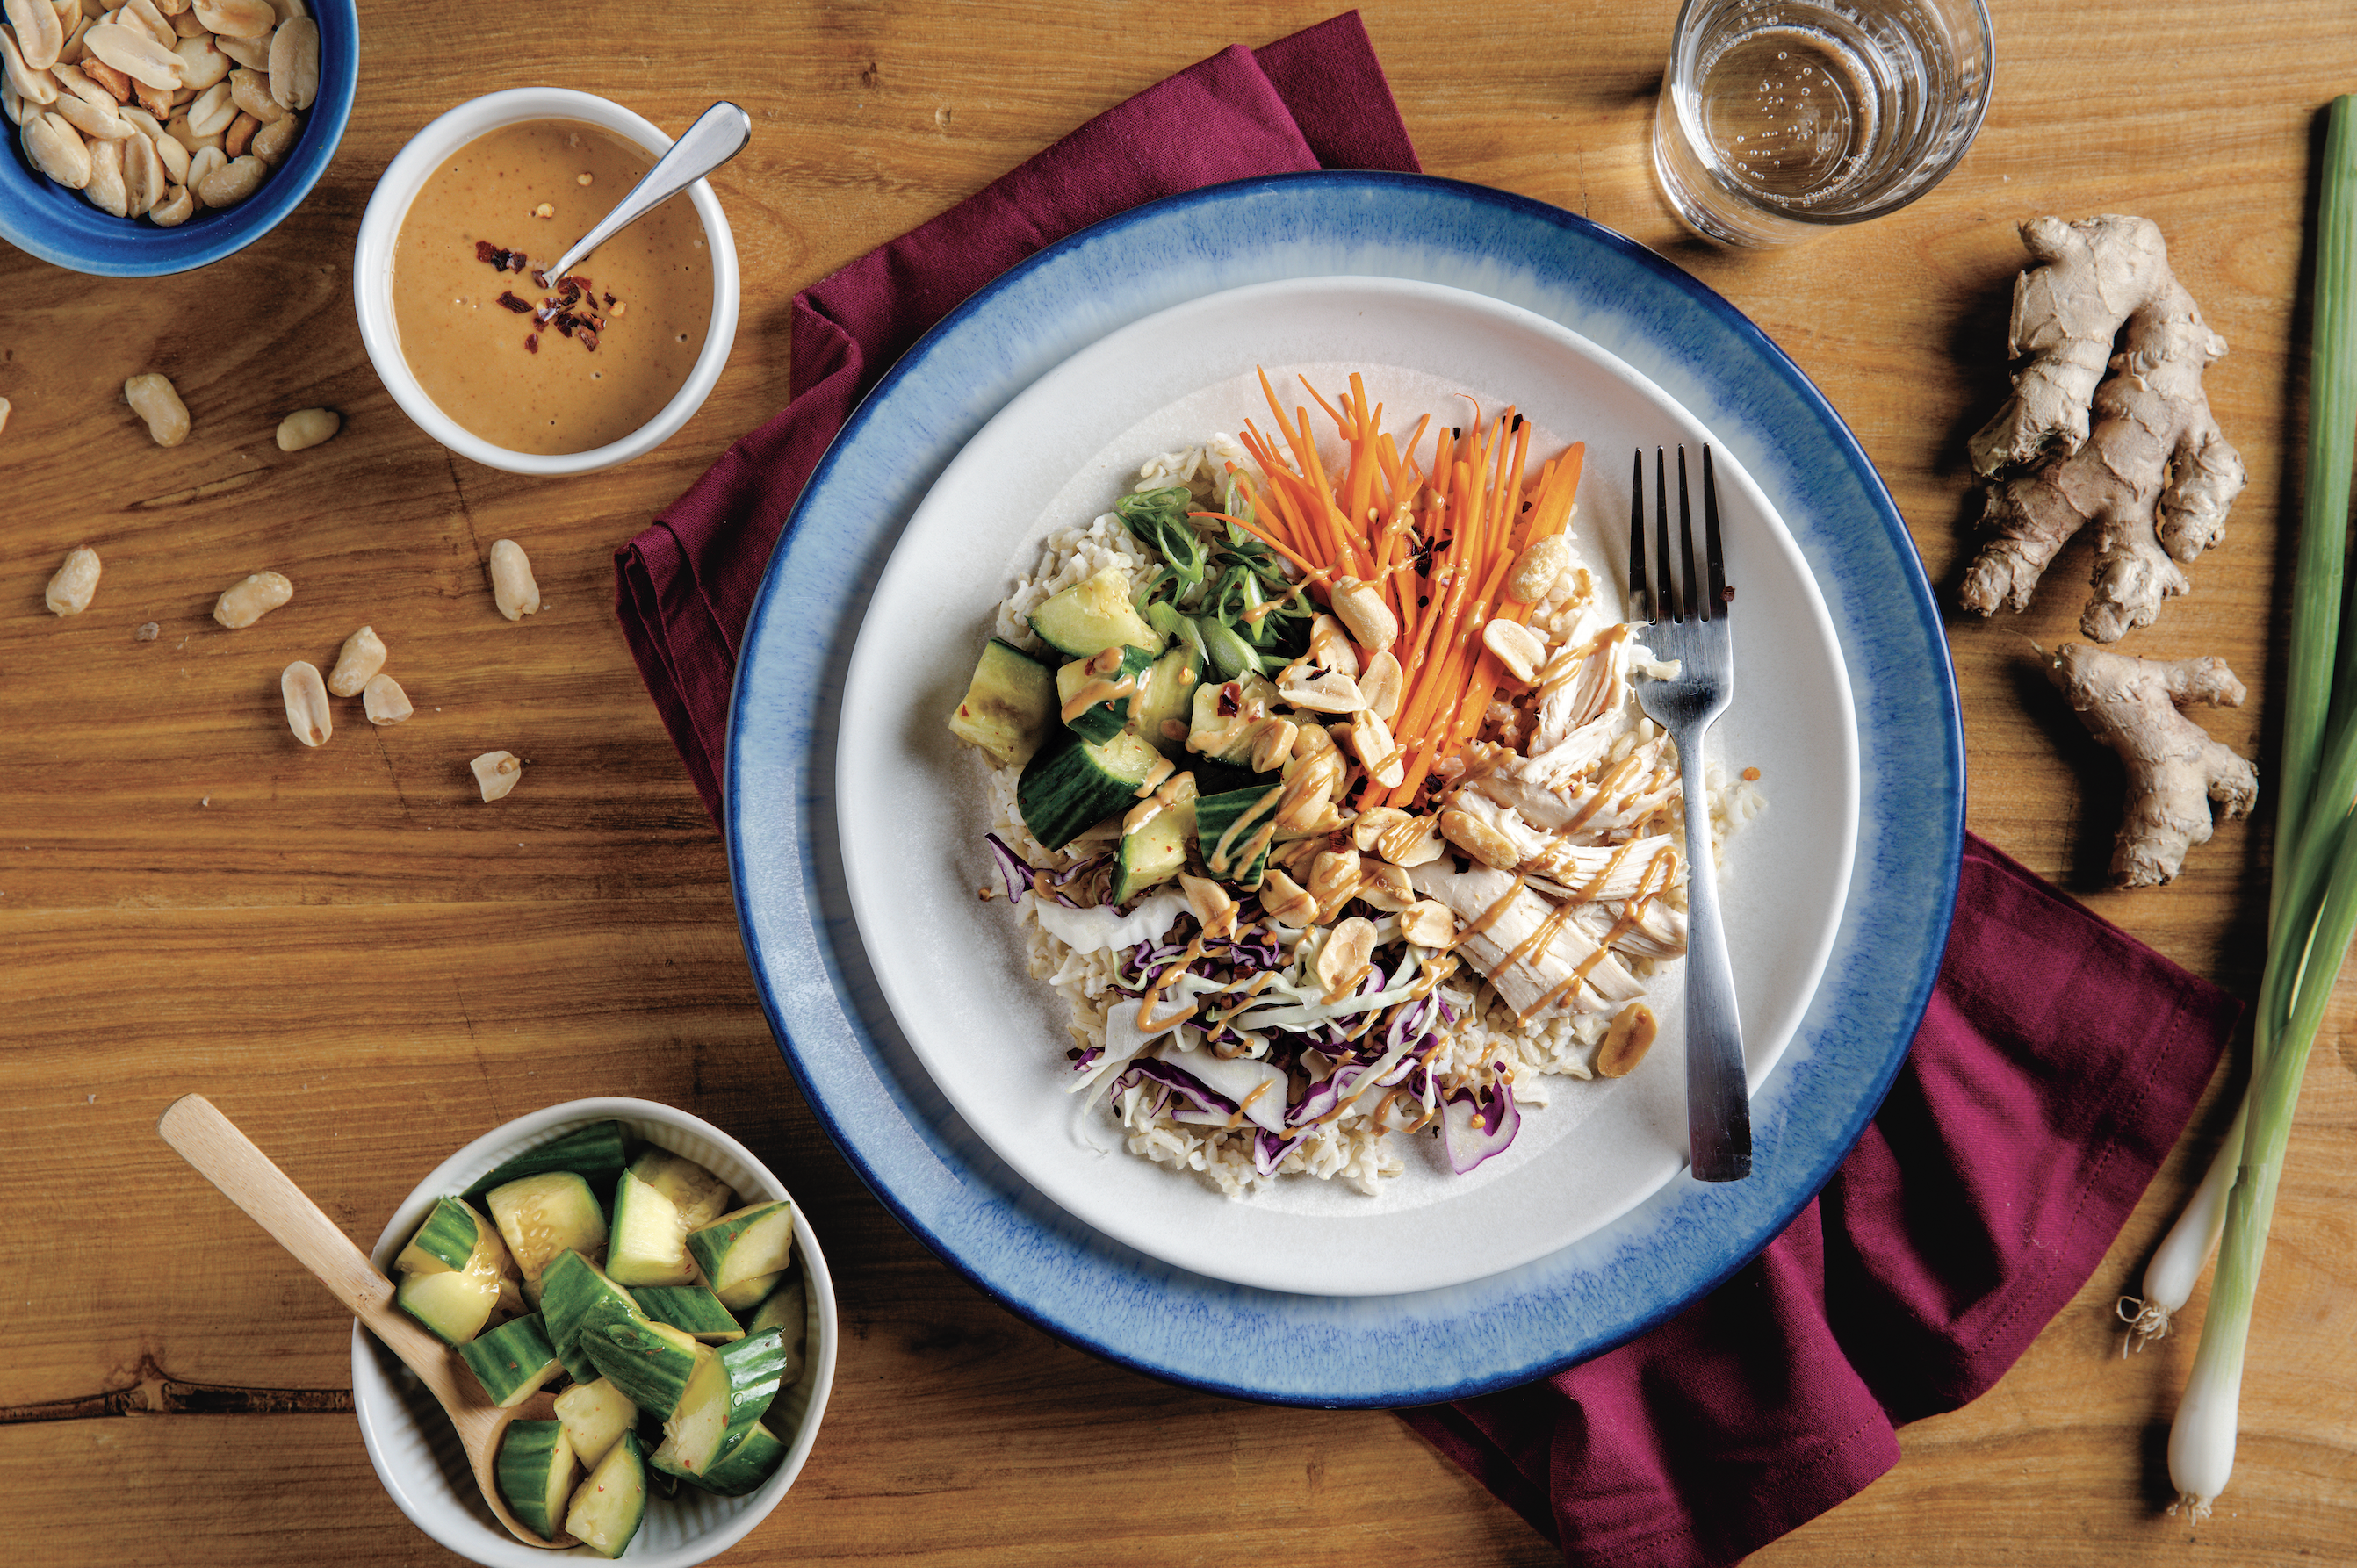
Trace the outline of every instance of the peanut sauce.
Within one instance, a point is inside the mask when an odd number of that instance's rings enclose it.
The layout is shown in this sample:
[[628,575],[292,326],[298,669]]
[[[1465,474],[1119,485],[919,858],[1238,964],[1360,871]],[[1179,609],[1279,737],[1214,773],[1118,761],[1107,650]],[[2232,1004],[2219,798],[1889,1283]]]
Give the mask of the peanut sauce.
[[[1284,792],[1283,787],[1273,787],[1231,822],[1204,858],[1207,868],[1216,875],[1227,875],[1234,863],[1231,858],[1234,839],[1252,820],[1275,805]],[[1272,822],[1254,839],[1248,842],[1242,864],[1248,866],[1260,852],[1254,845],[1265,846],[1275,832]]]

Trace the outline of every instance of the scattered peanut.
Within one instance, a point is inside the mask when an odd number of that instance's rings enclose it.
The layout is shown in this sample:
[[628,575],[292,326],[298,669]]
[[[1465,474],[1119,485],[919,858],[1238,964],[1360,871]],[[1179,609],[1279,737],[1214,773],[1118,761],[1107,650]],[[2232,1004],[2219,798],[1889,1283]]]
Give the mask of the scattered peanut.
[[1371,856],[1361,856],[1359,868],[1361,880],[1356,897],[1380,911],[1403,913],[1415,903],[1415,894],[1407,870]]
[[512,622],[541,609],[541,596],[524,551],[511,540],[496,541],[490,551],[489,570],[498,610]]
[[1216,882],[1181,873],[1178,881],[1190,910],[1208,931],[1235,907],[1234,901]]
[[128,378],[124,384],[124,400],[145,423],[152,439],[158,445],[167,447],[177,446],[186,440],[192,425],[189,413],[170,380],[159,372],[146,372]]
[[0,431],[4,431],[13,406],[5,397],[0,397]]
[[1387,723],[1394,719],[1404,683],[1403,671],[1395,656],[1389,650],[1376,654],[1360,678],[1360,686],[1369,708]]
[[511,791],[519,779],[522,762],[511,753],[501,750],[486,753],[472,759],[470,766],[485,802],[500,800]]
[[1284,872],[1273,868],[1265,871],[1260,892],[1262,909],[1271,918],[1286,926],[1306,927],[1314,921],[1318,909],[1318,901]]
[[1418,900],[1402,912],[1400,925],[1402,933],[1410,942],[1428,950],[1444,950],[1453,942],[1455,935],[1455,918],[1448,906],[1437,900]]
[[135,629],[134,636],[135,641],[145,642],[156,640],[160,634],[160,625],[153,620],[142,624]]
[[221,594],[212,615],[222,627],[236,629],[251,627],[264,616],[291,600],[295,590],[289,579],[272,570],[252,575]]
[[1560,533],[1533,542],[1518,557],[1508,583],[1511,598],[1524,605],[1538,605],[1571,562],[1572,552],[1568,540]]
[[1359,712],[1367,706],[1367,701],[1356,681],[1339,671],[1328,670],[1310,674],[1305,665],[1296,664],[1284,671],[1277,685],[1282,701],[1296,708],[1337,714]]
[[1361,917],[1352,917],[1333,927],[1315,962],[1316,976],[1329,996],[1347,991],[1364,974],[1374,947],[1375,931],[1372,923]]
[[1361,647],[1379,651],[1388,649],[1398,636],[1398,620],[1375,587],[1347,575],[1335,582],[1329,598],[1335,613],[1350,629],[1351,635]]
[[386,646],[370,626],[364,626],[345,640],[327,682],[327,689],[339,697],[349,697],[359,694],[382,668],[389,655]]
[[1482,630],[1482,644],[1517,682],[1526,685],[1534,682],[1546,657],[1546,643],[1540,635],[1514,621],[1501,617],[1490,619]]
[[1615,1016],[1598,1050],[1596,1071],[1604,1078],[1626,1076],[1641,1063],[1658,1034],[1658,1020],[1643,1002],[1631,1002]]
[[61,617],[81,613],[90,607],[102,570],[100,559],[94,550],[85,544],[71,550],[48,585],[44,600],[51,613]]
[[1439,829],[1451,843],[1492,869],[1512,871],[1520,864],[1521,854],[1511,840],[1488,822],[1453,805],[1439,813]]
[[281,676],[282,698],[289,725],[296,738],[306,746],[316,747],[325,744],[332,735],[332,714],[326,688],[317,666],[299,660],[286,666]]
[[340,415],[333,410],[315,407],[296,411],[285,417],[277,427],[275,437],[277,447],[284,452],[294,452],[320,445],[337,435],[340,427]]
[[362,692],[364,713],[370,723],[380,726],[399,724],[413,715],[414,708],[402,687],[389,674],[378,673],[368,681]]
[[1405,781],[1404,756],[1396,746],[1385,720],[1370,710],[1358,713],[1351,725],[1351,747],[1370,777],[1385,789],[1396,788]]
[[1308,890],[1325,917],[1329,918],[1359,891],[1361,879],[1359,855],[1354,850],[1322,850],[1316,854],[1309,868]]

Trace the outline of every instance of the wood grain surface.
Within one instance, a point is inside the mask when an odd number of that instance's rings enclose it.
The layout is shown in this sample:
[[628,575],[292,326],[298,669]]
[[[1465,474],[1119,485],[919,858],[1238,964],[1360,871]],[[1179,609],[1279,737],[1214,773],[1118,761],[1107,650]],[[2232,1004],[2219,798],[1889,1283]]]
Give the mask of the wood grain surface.
[[[174,1097],[203,1091],[364,1246],[424,1172],[486,1128],[550,1102],[599,1093],[667,1100],[737,1134],[804,1201],[836,1272],[846,1337],[825,1430],[801,1483],[729,1562],[1546,1563],[1548,1543],[1387,1414],[1262,1408],[1161,1385],[1071,1349],[986,1300],[897,1226],[819,1131],[768,1032],[740,950],[721,846],[645,696],[612,614],[611,553],[785,397],[791,295],[978,188],[1121,98],[1230,43],[1265,43],[1329,15],[1329,3],[1052,5],[952,0],[495,9],[425,1],[364,10],[361,99],[338,159],[300,212],[249,251],[194,274],[145,283],[78,277],[0,247],[0,1144],[20,1210],[0,1257],[0,1517],[16,1559],[38,1563],[402,1564],[448,1562],[376,1484],[349,1409],[348,1314],[155,1134]],[[2128,210],[2160,222],[2179,274],[2232,348],[2206,384],[2252,476],[2222,543],[2136,651],[2224,656],[2253,696],[2203,724],[2272,768],[2304,440],[2307,224],[2319,109],[2357,81],[2357,36],[2340,0],[2183,6],[2164,0],[1999,1],[1996,103],[1964,166],[1911,209],[1788,252],[1729,256],[1681,237],[1652,185],[1647,142],[1672,0],[1527,7],[1373,1],[1362,13],[1427,170],[1563,205],[1653,246],[1742,307],[1817,381],[1887,479],[1947,604],[1975,509],[1963,443],[2004,393],[2004,326],[2022,220]],[[360,213],[384,165],[423,123],[455,102],[523,81],[603,91],[675,132],[721,93],[754,113],[754,145],[716,178],[745,265],[745,319],[719,390],[677,439],[624,469],[576,480],[527,481],[450,457],[403,417],[369,369],[352,317],[350,263]],[[2344,994],[2313,1055],[2254,1329],[2236,1474],[2216,1518],[2197,1529],[2167,1516],[2163,1444],[2190,1335],[2125,1361],[2111,1310],[2222,1130],[2226,1078],[2093,1279],[1997,1388],[1964,1411],[1906,1427],[1895,1471],[1754,1559],[1774,1564],[2316,1563],[2357,1561],[2357,1051]],[[1971,761],[1971,826],[2177,961],[2249,997],[2260,969],[2270,813],[2223,828],[2166,890],[2101,892],[2121,779],[2040,680],[2027,645],[2073,636],[2089,556],[2077,545],[2028,615],[1949,622]],[[303,750],[280,716],[276,671],[294,658],[324,663],[363,620],[382,633],[418,716]],[[518,626],[492,613],[481,562],[501,536],[529,549],[549,607]],[[120,399],[125,376],[169,373],[196,416],[185,446],[156,448]],[[264,567],[296,579],[293,604],[234,635],[207,616],[222,587]],[[39,595],[67,550],[88,542],[106,561],[94,607],[59,621]],[[336,441],[289,456],[270,439],[284,413],[317,403],[345,414]],[[495,747],[529,759],[522,788],[495,808],[478,802],[466,760]]]

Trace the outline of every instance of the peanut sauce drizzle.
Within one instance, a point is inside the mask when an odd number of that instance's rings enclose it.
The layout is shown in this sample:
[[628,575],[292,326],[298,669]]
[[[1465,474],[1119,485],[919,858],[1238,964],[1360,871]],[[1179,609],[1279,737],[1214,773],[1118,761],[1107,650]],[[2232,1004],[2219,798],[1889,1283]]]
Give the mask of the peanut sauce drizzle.
[[[1235,839],[1254,818],[1274,807],[1285,792],[1284,786],[1271,788],[1230,823],[1205,857],[1206,867],[1216,875],[1227,875],[1234,863],[1232,857]],[[1242,864],[1249,865],[1273,836],[1275,829],[1273,822],[1246,843]]]
[[[1587,980],[1615,943],[1639,926],[1651,901],[1667,890],[1676,868],[1675,852],[1664,845],[1648,864],[1641,876],[1638,888],[1624,904],[1621,914],[1592,953],[1575,967],[1572,976],[1545,995],[1527,1012],[1517,1015],[1520,1024],[1564,1000]],[[1659,886],[1652,886],[1655,872],[1661,872]]]

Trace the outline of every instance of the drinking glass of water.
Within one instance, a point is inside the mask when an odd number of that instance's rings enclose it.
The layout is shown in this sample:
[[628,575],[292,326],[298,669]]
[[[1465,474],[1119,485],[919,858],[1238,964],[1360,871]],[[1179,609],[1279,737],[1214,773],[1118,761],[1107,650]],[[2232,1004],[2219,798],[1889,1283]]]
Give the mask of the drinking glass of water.
[[1773,246],[1894,211],[1931,189],[1962,158],[1981,124],[1991,94],[1994,58],[1991,22],[1984,0],[1684,0],[1652,134],[1654,166],[1664,192],[1684,222],[1708,238],[1738,246]]

